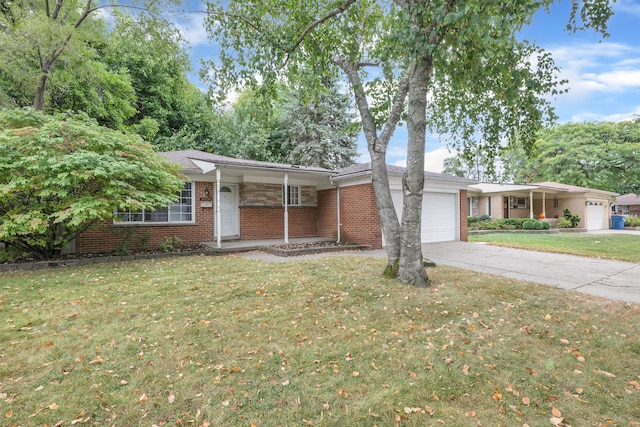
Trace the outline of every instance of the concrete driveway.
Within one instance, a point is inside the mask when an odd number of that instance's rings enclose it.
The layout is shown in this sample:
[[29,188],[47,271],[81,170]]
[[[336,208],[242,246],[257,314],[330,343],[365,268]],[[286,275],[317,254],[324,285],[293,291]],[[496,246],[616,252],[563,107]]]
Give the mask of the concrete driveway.
[[433,243],[423,245],[423,255],[438,264],[448,265],[479,272],[488,273],[511,278],[530,281],[617,300],[640,304],[640,265],[635,263],[574,256],[508,248],[479,243],[453,242]]

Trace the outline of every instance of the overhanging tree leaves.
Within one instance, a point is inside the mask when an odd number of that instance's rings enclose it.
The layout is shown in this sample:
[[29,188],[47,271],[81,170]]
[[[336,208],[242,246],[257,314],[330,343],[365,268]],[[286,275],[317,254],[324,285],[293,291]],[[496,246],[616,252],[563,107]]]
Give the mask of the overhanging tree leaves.
[[[479,137],[488,157],[492,158],[505,141],[529,145],[542,122],[554,119],[551,106],[544,96],[557,90],[556,68],[550,55],[534,45],[518,42],[516,34],[540,8],[550,5],[553,1],[490,2],[479,0],[404,0],[386,1],[360,0],[297,2],[282,0],[260,1],[245,0],[208,5],[210,34],[221,42],[222,50],[219,61],[211,64],[215,78],[224,90],[233,82],[252,83],[256,72],[267,82],[283,77],[299,79],[311,86],[320,84],[321,76],[337,76],[340,70],[349,82],[358,107],[372,162],[372,180],[387,245],[388,271],[398,266],[398,275],[403,282],[423,286],[429,282],[422,264],[420,222],[424,181],[424,153],[426,129],[445,134],[462,146],[473,137]],[[401,228],[398,223],[389,190],[385,159],[389,139],[404,111],[406,99],[408,132],[407,169],[403,179],[404,204]],[[569,27],[593,27],[604,32],[611,10],[607,1],[597,0],[583,5],[573,0]],[[375,72],[367,73],[370,67],[377,67]]]
[[102,127],[85,115],[58,114],[53,116],[26,110],[0,110],[0,223],[0,240],[45,259],[58,255],[68,242],[99,221],[112,218],[115,210],[130,210],[153,209],[175,201],[176,193],[184,185],[178,168],[154,153],[152,147],[144,142],[136,135],[128,135]]

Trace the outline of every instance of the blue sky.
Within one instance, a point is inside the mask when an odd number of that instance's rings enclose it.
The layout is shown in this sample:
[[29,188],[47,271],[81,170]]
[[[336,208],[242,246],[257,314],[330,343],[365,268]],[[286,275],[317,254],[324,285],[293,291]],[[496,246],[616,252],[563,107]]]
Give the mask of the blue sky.
[[[609,23],[610,38],[605,39],[591,31],[572,33],[564,31],[568,18],[569,0],[553,6],[550,15],[542,11],[536,14],[531,25],[522,31],[521,38],[536,42],[540,46],[552,53],[557,65],[562,69],[560,77],[568,80],[569,93],[552,98],[560,123],[588,121],[616,121],[627,120],[640,115],[640,0],[618,0],[613,6],[615,13]],[[196,72],[199,67],[199,58],[206,58],[215,54],[216,48],[210,44],[202,22],[203,14],[192,14],[180,25],[183,33],[191,45],[191,55]],[[426,170],[440,172],[443,158],[452,156],[446,147],[435,138],[429,137],[426,144]],[[406,158],[406,128],[400,126],[394,135],[388,149],[388,164],[404,165]],[[359,141],[360,161],[369,161],[366,145],[362,136]],[[196,85],[203,87],[195,71],[190,77]]]

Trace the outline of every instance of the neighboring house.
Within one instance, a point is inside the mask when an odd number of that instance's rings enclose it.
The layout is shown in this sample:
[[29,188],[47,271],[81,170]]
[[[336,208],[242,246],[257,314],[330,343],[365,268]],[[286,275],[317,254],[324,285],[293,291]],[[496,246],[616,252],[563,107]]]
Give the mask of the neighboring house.
[[640,216],[640,197],[635,194],[628,194],[617,197],[614,203],[615,213],[619,215],[632,216],[636,217]]
[[563,217],[563,209],[569,209],[572,214],[580,216],[581,221],[578,227],[590,230],[608,229],[609,225],[612,199],[618,193],[551,182],[540,182],[528,184],[506,184],[480,183],[469,186],[468,215],[477,217],[483,215],[488,215],[495,219],[502,218],[533,218],[542,215],[548,219]]
[[[76,252],[83,253],[109,252],[123,246],[129,249],[144,247],[157,247],[164,238],[177,236],[185,245],[212,241],[221,248],[228,240],[263,240],[278,239],[286,241],[295,237],[323,237],[380,248],[385,244],[372,186],[370,164],[355,165],[336,171],[320,168],[236,159],[193,150],[159,153],[182,167],[187,180],[180,194],[180,200],[166,208],[143,212],[116,212],[117,220],[105,222],[79,236],[76,242]],[[467,187],[472,181],[448,175],[425,172],[425,188],[423,210],[422,236],[424,242],[439,241],[467,240]],[[389,177],[393,200],[399,213],[402,209],[401,178],[405,168],[389,166]]]

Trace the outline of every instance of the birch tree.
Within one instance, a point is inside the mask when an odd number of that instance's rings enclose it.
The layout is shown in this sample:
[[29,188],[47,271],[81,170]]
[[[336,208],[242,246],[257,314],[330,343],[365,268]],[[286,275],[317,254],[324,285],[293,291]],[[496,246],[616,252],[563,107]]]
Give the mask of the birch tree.
[[[424,155],[427,130],[443,134],[462,147],[473,139],[483,141],[481,148],[492,158],[505,143],[528,145],[541,125],[555,119],[548,96],[563,91],[552,56],[533,44],[518,41],[516,35],[540,8],[548,7],[553,1],[488,2],[481,0],[343,0],[302,2],[295,0],[240,0],[210,3],[207,9],[209,34],[221,44],[219,59],[210,62],[210,76],[220,94],[234,85],[252,84],[258,74],[264,82],[293,78],[312,87],[319,85],[322,78],[342,76],[348,82],[358,109],[372,164],[372,182],[387,244],[387,275],[397,275],[402,282],[426,287],[428,280],[422,261],[420,223],[424,182]],[[387,147],[397,125],[404,116],[408,125],[407,166],[403,179],[404,206],[401,222],[397,218],[391,198],[385,160]],[[584,3],[573,0],[567,28],[575,30],[587,27],[606,33],[606,23],[612,12],[608,1],[597,0]]]

